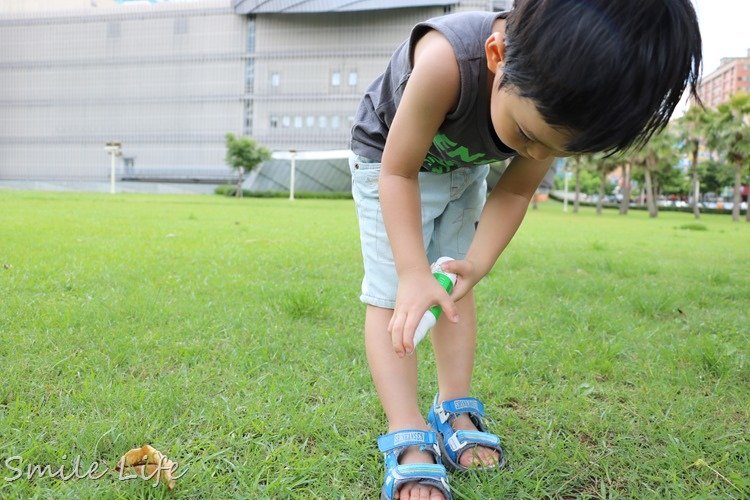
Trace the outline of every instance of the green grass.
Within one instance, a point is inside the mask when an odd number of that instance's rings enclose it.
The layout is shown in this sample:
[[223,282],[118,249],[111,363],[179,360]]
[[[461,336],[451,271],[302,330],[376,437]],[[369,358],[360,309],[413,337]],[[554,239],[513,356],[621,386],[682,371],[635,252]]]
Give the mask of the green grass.
[[[0,497],[135,498],[375,498],[381,485],[382,463],[374,441],[386,426],[367,368],[361,331],[364,308],[358,301],[361,266],[355,212],[350,200],[235,199],[212,197],[21,193],[2,191],[0,195],[0,404],[0,477],[14,476],[5,458],[21,456],[20,468],[42,463],[73,470],[73,457],[80,455],[81,473],[94,461],[110,468],[127,449],[149,442],[188,470],[172,494],[141,481],[119,481],[116,476],[64,481],[47,477],[0,482]],[[529,217],[491,274],[477,286],[480,331],[473,392],[486,402],[492,430],[502,435],[509,454],[509,468],[499,474],[454,476],[451,483],[458,498],[622,497],[653,498],[747,498],[750,494],[750,272],[750,224],[732,222],[728,216],[703,216],[697,232],[691,214],[665,213],[653,221],[640,211],[624,217],[608,210],[598,218],[591,209],[564,214],[558,204],[548,203]],[[428,341],[420,346],[420,399],[426,409],[436,389],[434,364]]]

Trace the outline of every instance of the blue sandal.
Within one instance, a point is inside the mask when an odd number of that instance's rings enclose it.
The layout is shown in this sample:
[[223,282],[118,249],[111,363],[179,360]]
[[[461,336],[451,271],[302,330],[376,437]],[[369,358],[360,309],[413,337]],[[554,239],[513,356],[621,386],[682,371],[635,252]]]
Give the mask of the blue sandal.
[[[459,459],[462,453],[470,449],[480,446],[495,450],[499,453],[498,465],[483,467],[477,469],[498,469],[503,467],[506,462],[505,454],[501,446],[500,438],[496,435],[489,433],[483,421],[484,413],[484,404],[476,398],[459,398],[445,401],[439,404],[437,394],[427,417],[428,423],[438,434],[439,445],[444,464],[448,470],[464,471],[469,469],[460,464]],[[479,431],[454,430],[452,424],[456,417],[465,413],[467,414]]]
[[[440,490],[447,500],[453,500],[447,481],[447,473],[444,466],[440,464],[440,450],[438,446],[436,433],[431,431],[417,430],[402,430],[381,436],[377,440],[379,450],[384,453],[385,463],[385,478],[381,493],[381,500],[393,500],[401,486],[409,482],[413,482],[434,487]],[[424,464],[418,463],[401,465],[397,462],[410,446],[418,446],[420,451],[431,453],[436,462],[435,464]]]

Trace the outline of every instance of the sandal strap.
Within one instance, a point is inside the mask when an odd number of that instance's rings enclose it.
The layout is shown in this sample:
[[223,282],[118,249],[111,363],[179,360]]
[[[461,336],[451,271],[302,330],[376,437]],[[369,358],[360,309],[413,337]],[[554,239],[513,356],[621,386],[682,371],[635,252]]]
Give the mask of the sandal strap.
[[481,446],[495,448],[500,446],[500,438],[493,434],[486,432],[463,430],[457,431],[445,442],[446,446],[458,456],[462,451],[468,447]]
[[406,464],[390,468],[386,472],[385,480],[383,485],[381,498],[390,500],[394,498],[402,485],[412,482],[432,486],[440,490],[447,500],[451,500],[452,496],[450,490],[447,479],[447,472],[444,466],[440,464]]
[[480,430],[484,430],[482,419],[484,416],[484,406],[482,402],[476,398],[469,397],[463,398],[458,398],[444,401],[438,405],[436,396],[434,403],[434,410],[441,423],[449,422],[456,418],[458,415],[467,413],[475,418],[471,419],[480,423]]
[[[386,468],[384,484],[381,493],[381,498],[389,500],[393,499],[402,485],[411,482],[432,486],[440,490],[447,500],[453,499],[447,481],[447,472],[441,461],[437,435],[434,431],[428,431],[417,429],[406,429],[380,436],[377,441],[379,451],[384,454]],[[398,458],[411,446],[418,446],[421,451],[426,451],[432,454],[437,463],[432,464],[426,463],[398,464]]]
[[[468,470],[458,462],[460,457],[467,450],[480,446],[496,450],[499,455],[499,464],[490,468],[499,468],[505,465],[505,457],[500,437],[489,432],[483,421],[484,413],[484,405],[478,399],[470,397],[447,400],[438,404],[437,394],[432,407],[428,415],[428,421],[434,430],[440,433],[442,439],[441,448],[441,457],[444,464],[451,470]],[[454,420],[461,414],[467,414],[478,430],[455,430],[452,425]]]
[[479,399],[471,397],[467,397],[465,398],[458,398],[444,401],[440,404],[445,412],[453,414],[472,413],[484,418],[484,405]]
[[406,429],[380,436],[377,440],[379,451],[385,453],[397,449],[404,448],[415,445],[422,447],[431,447],[437,443],[437,437],[435,432],[416,429]]

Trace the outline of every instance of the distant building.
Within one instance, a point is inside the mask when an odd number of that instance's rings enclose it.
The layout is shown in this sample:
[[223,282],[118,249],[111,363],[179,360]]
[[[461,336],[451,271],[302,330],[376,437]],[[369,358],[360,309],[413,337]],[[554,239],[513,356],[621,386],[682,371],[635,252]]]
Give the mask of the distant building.
[[511,7],[511,0],[294,0],[1,0],[0,11],[0,101],[0,179],[106,180],[109,162],[103,146],[108,141],[122,142],[123,158],[117,163],[121,177],[185,180],[220,180],[233,175],[224,162],[226,132],[249,135],[275,150],[319,150],[348,148],[350,126],[363,89],[384,69],[391,54],[416,22],[448,12],[467,10],[503,10]]
[[720,65],[717,69],[708,75],[702,78],[699,88],[699,95],[701,99],[707,107],[714,107],[729,100],[734,93],[741,92],[745,92],[750,93],[750,48],[747,52],[747,57],[734,57],[722,58]]

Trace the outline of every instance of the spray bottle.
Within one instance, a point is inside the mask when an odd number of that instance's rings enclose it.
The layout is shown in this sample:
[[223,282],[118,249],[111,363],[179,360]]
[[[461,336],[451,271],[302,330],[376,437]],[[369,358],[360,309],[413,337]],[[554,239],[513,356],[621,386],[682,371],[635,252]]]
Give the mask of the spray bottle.
[[[426,311],[419,323],[415,331],[414,341],[413,339],[415,349],[419,342],[425,337],[427,333],[436,323],[442,311],[440,305],[435,305]],[[457,278],[455,274],[444,271],[441,266],[444,263],[453,260],[451,257],[441,257],[431,265],[431,270],[434,276],[449,295],[451,293]]]

